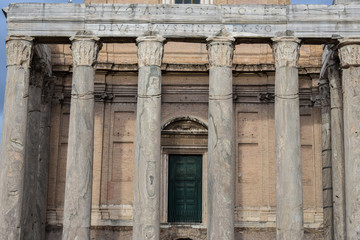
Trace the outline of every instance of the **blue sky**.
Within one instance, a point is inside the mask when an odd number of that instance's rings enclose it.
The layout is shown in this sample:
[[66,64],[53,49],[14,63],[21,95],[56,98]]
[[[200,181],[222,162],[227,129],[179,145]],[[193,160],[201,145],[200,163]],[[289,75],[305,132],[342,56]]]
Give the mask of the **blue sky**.
[[[6,29],[6,19],[4,15],[0,13],[0,133],[1,135],[2,123],[3,108],[6,74],[6,61],[5,38],[7,34]],[[0,0],[0,8],[3,8],[7,6],[11,3],[28,2],[35,2],[58,3],[65,3],[69,0]],[[332,0],[291,0],[292,5],[293,4],[332,4]],[[79,3],[83,2],[83,0],[73,0],[74,3]]]

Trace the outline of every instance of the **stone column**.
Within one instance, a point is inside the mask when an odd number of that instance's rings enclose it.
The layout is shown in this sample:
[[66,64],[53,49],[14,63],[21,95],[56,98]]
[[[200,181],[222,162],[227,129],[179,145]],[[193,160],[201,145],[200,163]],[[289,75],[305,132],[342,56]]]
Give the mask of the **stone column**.
[[82,36],[78,35],[71,38],[72,43],[73,67],[73,71],[71,101],[69,129],[66,175],[65,200],[64,207],[63,233],[62,240],[85,239],[90,239],[91,212],[93,160],[94,128],[94,77],[95,73],[94,64],[101,46],[99,43],[99,38],[91,36]]
[[134,188],[134,212],[133,235],[133,240],[159,240],[160,236],[160,151],[161,144],[160,142],[161,134],[161,65],[163,54],[163,43],[165,39],[160,36],[146,36],[137,38],[138,52],[138,64],[139,68],[136,131],[136,144],[135,165]]
[[332,170],[333,204],[333,215],[334,235],[334,239],[339,240],[344,240],[346,235],[345,234],[346,230],[345,228],[346,224],[345,213],[345,173],[344,150],[343,114],[343,104],[341,80],[339,70],[339,65],[337,60],[332,52],[328,64],[328,78],[330,83],[331,113],[331,131],[332,159]]
[[1,138],[0,161],[0,235],[2,239],[20,239],[21,233],[23,229],[22,222],[23,213],[22,204],[24,193],[24,175],[25,159],[26,133],[28,109],[29,86],[30,70],[30,63],[32,56],[33,38],[18,36],[11,36],[6,39],[7,65],[7,71],[5,95],[3,118],[3,126]]
[[232,65],[234,46],[234,38],[230,36],[219,36],[207,38],[208,44],[207,43],[209,62],[209,112],[208,137],[207,198],[207,235],[209,240],[234,240],[234,202],[235,198],[234,194],[235,190],[234,179],[234,130],[233,109],[232,76]]
[[38,215],[38,221],[39,240],[45,240],[46,238],[45,234],[46,220],[47,201],[48,185],[48,173],[50,153],[50,140],[51,110],[52,98],[54,91],[55,81],[55,77],[46,77],[43,83],[41,96],[40,119],[40,124],[39,133],[40,137],[39,152],[38,160],[37,181],[37,196],[36,207]]
[[330,98],[329,81],[326,79],[321,79],[320,82],[319,89],[321,97],[322,131],[322,175],[323,197],[323,201],[324,237],[325,239],[329,240],[333,239],[333,215],[332,182],[332,166],[331,157],[332,153],[331,148],[331,129],[330,124],[331,120],[330,113]]
[[277,240],[299,240],[304,238],[303,223],[303,207],[302,184],[302,173],[301,154],[300,131],[299,96],[298,67],[297,69],[299,54],[300,40],[293,37],[280,37],[272,39],[276,70],[275,77],[275,130],[276,182],[276,203],[277,207],[276,212],[277,236]]
[[[23,229],[21,235],[21,239],[32,239],[36,240],[39,239],[39,229],[37,228],[39,219],[36,208],[37,190],[37,182],[38,160],[40,136],[39,134],[40,122],[41,89],[45,73],[44,69],[42,67],[41,60],[34,55],[31,66],[31,71],[29,88],[27,128],[26,130],[27,134],[26,145],[26,161],[24,166],[25,170],[24,183],[24,189],[25,189],[23,197],[23,214],[22,218],[23,224],[22,223]],[[36,54],[36,46],[34,50]]]
[[343,113],[344,121],[344,139],[345,161],[346,203],[346,239],[353,240],[360,238],[360,156],[360,38],[347,38],[340,40],[339,53],[342,70],[343,94],[343,104],[344,109]]

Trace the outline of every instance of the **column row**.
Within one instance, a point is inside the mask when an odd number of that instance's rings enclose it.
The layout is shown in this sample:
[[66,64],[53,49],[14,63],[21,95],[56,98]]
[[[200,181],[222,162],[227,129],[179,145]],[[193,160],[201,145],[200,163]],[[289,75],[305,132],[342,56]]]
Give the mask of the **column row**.
[[[232,63],[234,48],[234,38],[225,34],[207,39],[209,62],[209,96],[208,163],[207,210],[208,214],[207,229],[208,239],[234,239],[234,130],[232,88]],[[276,169],[277,239],[304,239],[302,188],[298,66],[300,40],[294,37],[280,37],[272,39],[275,62],[275,103]],[[90,239],[94,119],[94,67],[101,44],[96,36],[78,35],[71,38],[74,65],[73,72],[67,164],[63,230],[63,239]],[[133,239],[160,239],[160,194],[161,72],[164,39],[160,36],[145,36],[137,38],[139,67],[134,196],[134,214]],[[4,112],[4,128],[2,134],[0,173],[0,234],[11,239],[18,239],[23,230],[24,208],[24,191],[26,158],[27,124],[27,113],[29,108],[28,91],[33,40],[27,37],[20,37],[7,42],[8,56],[7,81]],[[360,154],[359,148],[360,142],[360,90],[359,86],[360,72],[360,47],[358,39],[344,39],[338,47],[343,71],[344,101],[344,122],[346,189],[346,225],[348,239],[356,239],[360,234]]]

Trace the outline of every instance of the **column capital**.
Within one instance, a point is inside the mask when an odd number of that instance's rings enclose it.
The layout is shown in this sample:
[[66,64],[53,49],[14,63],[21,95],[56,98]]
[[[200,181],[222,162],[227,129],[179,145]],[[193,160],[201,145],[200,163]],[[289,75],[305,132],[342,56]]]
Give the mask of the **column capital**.
[[207,46],[209,63],[209,67],[232,67],[233,57],[234,50],[235,48],[234,44],[235,38],[231,36],[221,35],[223,36],[219,36],[211,37],[207,38]]
[[292,67],[296,67],[298,66],[298,62],[300,51],[299,52],[300,44],[301,40],[295,37],[285,36],[283,37],[276,37],[271,39],[273,42],[272,47],[274,55],[275,61],[275,67],[281,67],[285,66]]
[[72,48],[73,63],[74,67],[77,66],[93,66],[96,62],[98,54],[101,49],[102,45],[99,37],[87,35],[76,35],[70,38],[71,43],[72,41],[71,50]]
[[339,39],[338,51],[340,60],[341,68],[347,68],[351,66],[360,66],[360,38],[341,38],[343,39]]
[[150,36],[141,36],[136,39],[136,43],[138,47],[138,65],[139,67],[148,66],[161,66],[163,55],[163,44],[165,40],[166,39],[159,35],[154,35]]
[[20,65],[24,67],[29,67],[32,57],[33,41],[34,37],[24,36],[8,36],[6,39],[6,44],[7,62],[7,66],[16,65]]

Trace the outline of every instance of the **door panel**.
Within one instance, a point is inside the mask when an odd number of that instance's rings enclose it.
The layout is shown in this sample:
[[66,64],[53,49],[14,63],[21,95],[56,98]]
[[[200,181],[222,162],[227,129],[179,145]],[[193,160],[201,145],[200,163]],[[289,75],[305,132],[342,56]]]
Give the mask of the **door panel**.
[[168,222],[201,222],[202,210],[202,155],[169,155],[169,187],[168,192],[169,196]]

